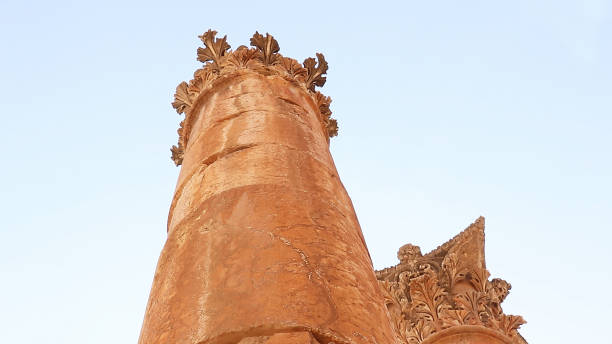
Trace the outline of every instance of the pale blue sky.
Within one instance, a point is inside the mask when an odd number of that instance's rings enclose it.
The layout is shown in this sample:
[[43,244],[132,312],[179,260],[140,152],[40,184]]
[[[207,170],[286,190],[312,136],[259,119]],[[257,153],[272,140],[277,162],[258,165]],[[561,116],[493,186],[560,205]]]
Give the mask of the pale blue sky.
[[409,1],[338,2],[142,1],[4,1],[0,5],[0,143],[4,149],[0,176],[0,237],[0,343],[136,343],[158,256],[164,242],[167,214],[178,172],[169,158],[180,119],[170,106],[175,85],[190,78],[196,67],[197,36],[211,27],[226,35],[233,48],[247,43],[255,30],[276,35],[283,54],[301,60],[322,51],[331,65],[323,92],[333,98],[332,108],[341,132],[330,144],[341,177],[355,205],[376,269],[394,264],[397,247],[410,241],[428,252],[460,231],[480,215],[487,217],[487,263],[493,277],[504,278],[514,286],[504,306],[506,313],[523,315],[528,322],[521,332],[530,343],[606,343],[612,302],[607,294],[612,282],[612,66],[612,2],[603,0],[573,1]]

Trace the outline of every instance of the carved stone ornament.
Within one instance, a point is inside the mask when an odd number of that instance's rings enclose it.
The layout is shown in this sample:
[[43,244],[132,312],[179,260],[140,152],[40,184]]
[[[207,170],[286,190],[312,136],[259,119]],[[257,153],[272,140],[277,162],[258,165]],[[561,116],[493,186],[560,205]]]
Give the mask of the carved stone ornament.
[[172,105],[179,114],[185,113],[185,119],[181,122],[178,132],[179,136],[178,145],[171,148],[172,159],[177,166],[182,164],[184,152],[195,117],[190,111],[199,95],[211,88],[217,80],[229,76],[233,72],[246,69],[266,75],[276,75],[303,87],[313,99],[320,111],[320,119],[323,130],[330,137],[336,136],[338,131],[337,121],[331,117],[330,104],[332,99],[315,90],[315,86],[322,87],[325,83],[328,66],[323,54],[316,53],[317,59],[307,57],[302,64],[291,58],[285,57],[278,53],[280,48],[274,37],[268,34],[264,36],[256,32],[250,40],[250,44],[253,48],[242,46],[233,51],[226,41],[226,35],[222,38],[216,38],[217,31],[209,30],[199,37],[206,47],[197,49],[197,60],[204,63],[203,67],[195,71],[193,80],[186,82],[181,82],[177,87]]
[[410,244],[402,246],[398,251],[399,264],[376,272],[398,340],[402,343],[414,344],[421,343],[434,334],[452,327],[468,325],[485,327],[496,331],[508,338],[508,342],[519,344],[527,344],[517,330],[525,322],[521,316],[507,315],[502,312],[501,304],[508,294],[512,286],[505,281],[497,278],[489,280],[489,273],[486,269],[484,258],[484,218],[480,218],[457,236],[428,254],[422,255],[419,247]]

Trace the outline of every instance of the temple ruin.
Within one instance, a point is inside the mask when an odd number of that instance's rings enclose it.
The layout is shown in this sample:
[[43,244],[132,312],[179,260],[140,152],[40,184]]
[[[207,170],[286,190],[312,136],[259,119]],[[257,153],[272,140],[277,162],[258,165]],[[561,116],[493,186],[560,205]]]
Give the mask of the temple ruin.
[[215,31],[209,30],[200,37],[205,46],[197,49],[197,58],[205,65],[196,71],[192,80],[178,85],[172,106],[186,118],[180,123],[178,144],[171,149],[173,161],[181,167],[168,218],[168,237],[159,259],[139,340],[139,344],[273,344],[277,343],[348,344],[443,344],[526,343],[516,329],[525,322],[521,317],[503,314],[501,305],[511,286],[501,279],[490,279],[484,261],[484,219],[480,218],[459,235],[430,253],[423,255],[418,247],[410,244],[401,247],[398,254],[399,265],[375,271],[350,199],[340,180],[329,150],[330,138],[338,134],[337,121],[331,117],[330,99],[316,89],[324,85],[328,66],[322,53],[300,62],[279,54],[279,44],[271,35],[253,34],[249,47],[241,46],[232,51],[226,37],[218,38]]

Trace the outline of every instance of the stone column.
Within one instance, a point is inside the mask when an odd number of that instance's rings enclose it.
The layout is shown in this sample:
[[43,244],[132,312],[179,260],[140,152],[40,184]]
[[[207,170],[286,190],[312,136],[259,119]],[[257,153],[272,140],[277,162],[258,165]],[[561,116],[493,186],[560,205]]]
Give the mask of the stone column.
[[241,47],[232,52],[224,39],[215,39],[215,31],[209,31],[201,37],[206,47],[198,50],[198,58],[207,65],[195,73],[194,81],[178,85],[174,107],[187,115],[179,131],[179,146],[173,148],[173,159],[182,166],[169,216],[167,241],[160,256],[140,337],[140,344],[167,343],[310,343],[395,343],[387,311],[351,201],[340,180],[329,150],[329,137],[337,132],[335,121],[329,117],[329,99],[313,89],[323,85],[327,65],[321,53],[301,64],[278,54],[278,45],[272,37],[255,34],[251,40],[252,48]]

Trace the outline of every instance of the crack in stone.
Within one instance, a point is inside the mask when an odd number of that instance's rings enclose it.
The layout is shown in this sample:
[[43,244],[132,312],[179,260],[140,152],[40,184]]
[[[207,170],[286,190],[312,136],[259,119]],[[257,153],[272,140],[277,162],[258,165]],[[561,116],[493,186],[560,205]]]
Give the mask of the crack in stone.
[[291,105],[292,106],[296,107],[300,110],[301,110],[300,112],[308,113],[308,110],[301,105],[289,99],[282,97],[279,96],[278,99],[285,103],[287,103]]
[[327,299],[332,311],[332,315],[330,317],[323,325],[326,325],[332,322],[338,318],[338,313],[337,308],[333,299],[331,296],[331,291],[325,280],[318,269],[313,268],[311,265],[307,255],[300,249],[294,246],[286,237],[278,236],[279,240],[289,247],[294,250],[299,254],[307,269],[310,271],[308,276],[310,281],[313,273],[316,275],[320,283],[319,285],[323,288],[325,292],[325,296]]
[[[193,169],[189,176],[184,178],[184,182],[179,185],[175,191],[169,214],[168,223],[170,225],[175,205],[182,196],[186,186],[193,177],[195,175],[199,173],[203,176],[204,175],[204,171],[214,163],[239,151],[260,146],[270,145],[283,147],[289,150],[304,153],[309,157],[322,165],[318,168],[324,168],[331,172],[331,168],[325,162],[320,160],[308,151],[300,150],[294,147],[280,143],[251,143],[253,144],[240,145],[236,147],[231,147],[217,153],[213,154],[206,159],[202,161],[200,167]],[[339,210],[334,203],[333,207]],[[342,216],[347,217],[341,211]],[[190,215],[186,215],[185,218],[192,216]],[[303,191],[308,192],[308,190],[304,190]],[[168,232],[169,228],[167,228]]]
[[206,165],[206,168],[213,164],[214,163],[218,160],[224,158],[229,155],[236,152],[246,149],[261,145],[262,144],[257,144],[253,143],[251,144],[247,144],[239,145],[227,148],[217,153],[213,154],[203,161],[202,160],[202,165]]
[[197,342],[197,344],[237,344],[244,339],[256,337],[270,337],[276,334],[285,333],[291,333],[308,332],[316,339],[319,344],[354,344],[352,341],[342,338],[338,335],[330,331],[325,331],[305,326],[290,325],[290,324],[278,326],[264,325],[253,327],[239,331],[232,332],[223,334],[213,338],[207,339]]

